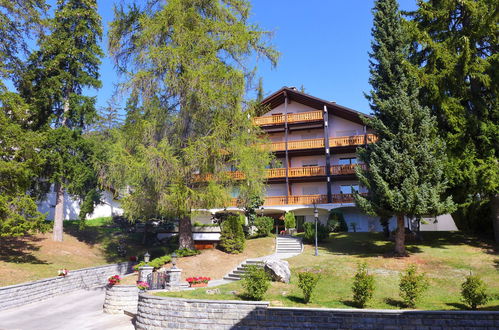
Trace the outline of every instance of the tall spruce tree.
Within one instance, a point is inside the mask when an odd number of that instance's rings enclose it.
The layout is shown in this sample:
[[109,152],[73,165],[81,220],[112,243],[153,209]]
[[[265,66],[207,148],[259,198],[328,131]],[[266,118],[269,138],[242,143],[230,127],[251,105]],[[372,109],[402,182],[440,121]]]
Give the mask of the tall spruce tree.
[[[126,75],[127,85],[133,96],[129,105],[123,132],[107,172],[113,186],[127,188],[129,192],[123,203],[127,215],[134,219],[143,219],[149,216],[171,216],[179,219],[179,247],[192,247],[191,216],[193,210],[228,205],[232,193],[238,194],[241,201],[263,192],[264,168],[270,157],[267,152],[254,147],[258,142],[258,128],[253,126],[242,106],[246,83],[252,72],[245,64],[248,57],[256,53],[275,61],[277,54],[264,40],[267,34],[248,22],[250,9],[247,1],[195,0],[172,0],[167,2],[149,1],[142,7],[138,4],[116,8],[110,32],[110,49],[120,72]],[[226,173],[229,165],[235,165],[245,176],[241,181]]]
[[406,256],[405,243],[405,224],[404,217],[420,217],[424,215],[437,215],[449,210],[453,202],[449,199],[442,201],[441,196],[446,187],[443,172],[445,159],[444,144],[437,134],[435,119],[430,114],[428,108],[420,106],[418,99],[418,89],[409,75],[405,61],[407,45],[396,0],[376,0],[373,10],[374,20],[372,50],[370,54],[370,83],[373,88],[368,97],[374,117],[366,119],[366,123],[376,131],[380,139],[377,143],[361,148],[358,152],[360,159],[369,165],[367,169],[357,168],[357,175],[360,181],[369,191],[366,197],[356,195],[356,204],[367,213],[384,217],[389,214],[397,217],[397,227],[395,237],[395,255]]
[[[421,87],[421,103],[429,107],[438,120],[439,130],[447,145],[449,163],[447,167],[450,188],[449,192],[460,206],[455,218],[460,229],[482,231],[491,230],[490,217],[494,221],[496,229],[496,240],[499,240],[499,68],[499,32],[498,23],[499,11],[497,1],[491,0],[432,0],[419,2],[417,10],[409,14],[408,30],[411,34],[412,45],[409,59],[415,66],[414,76],[418,76]],[[491,205],[492,214],[486,209]]]
[[47,128],[48,143],[44,148],[49,161],[45,175],[55,186],[56,198],[53,237],[56,242],[63,240],[64,194],[67,187],[69,193],[82,195],[85,199],[85,192],[95,189],[95,175],[93,179],[89,151],[89,144],[82,137],[83,129],[96,118],[95,97],[84,96],[85,88],[99,88],[101,84],[98,71],[102,52],[98,43],[102,35],[101,19],[97,12],[97,0],[58,0],[54,18],[48,21],[49,34],[41,37],[38,42],[40,49],[31,56],[26,72],[18,82],[18,89],[37,114],[32,120],[37,126]]
[[18,1],[0,0],[0,237],[13,237],[27,234],[44,229],[43,221],[44,217],[37,209],[34,183],[41,172],[44,159],[39,151],[44,138],[43,134],[32,129],[30,118],[31,110],[17,93],[7,90],[6,80],[11,79],[19,74],[23,66],[23,57],[29,55],[28,38],[42,31],[42,18],[46,6],[44,1],[34,0]]

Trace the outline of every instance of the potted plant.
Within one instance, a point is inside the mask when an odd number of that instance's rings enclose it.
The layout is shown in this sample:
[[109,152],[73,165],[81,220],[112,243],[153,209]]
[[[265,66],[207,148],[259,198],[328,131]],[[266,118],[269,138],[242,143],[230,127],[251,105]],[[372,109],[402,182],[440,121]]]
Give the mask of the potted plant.
[[137,284],[137,288],[142,292],[143,292],[149,288],[149,284],[146,282],[142,281],[138,281]]
[[66,277],[64,276],[68,275],[68,270],[64,268],[63,269],[59,269],[58,272],[58,276]]
[[121,277],[118,275],[114,275],[108,278],[108,284],[111,286],[115,285],[119,285],[121,281]]
[[211,279],[212,278],[206,277],[189,277],[191,278],[187,278],[186,280],[189,284],[190,287],[206,287]]

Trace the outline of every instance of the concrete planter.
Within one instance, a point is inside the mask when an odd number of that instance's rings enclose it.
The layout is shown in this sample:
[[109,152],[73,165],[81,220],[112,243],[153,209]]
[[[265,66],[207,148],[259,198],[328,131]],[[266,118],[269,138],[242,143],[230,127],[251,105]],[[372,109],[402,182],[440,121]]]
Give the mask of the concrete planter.
[[139,290],[135,285],[115,285],[113,286],[106,286],[106,292],[105,299],[103,307],[103,312],[110,314],[122,314],[124,310],[126,310],[135,313],[137,309],[138,298]]

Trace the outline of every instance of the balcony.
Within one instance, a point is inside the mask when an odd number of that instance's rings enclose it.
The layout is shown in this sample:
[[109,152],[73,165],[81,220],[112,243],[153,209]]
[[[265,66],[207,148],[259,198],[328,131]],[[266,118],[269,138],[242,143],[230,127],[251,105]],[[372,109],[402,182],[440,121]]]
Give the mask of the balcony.
[[[323,121],[323,113],[320,109],[319,111],[304,112],[298,113],[291,113],[287,115],[287,123],[303,123],[308,122]],[[258,126],[280,125],[285,123],[286,116],[283,113],[278,115],[255,117],[253,120],[254,124]]]
[[[264,206],[291,205],[300,205],[323,204],[327,204],[327,195],[291,195],[289,196],[269,196],[265,197]],[[332,194],[332,199],[334,204],[347,203],[353,203],[355,202],[353,194]],[[237,206],[237,199],[235,198],[231,200],[230,206]],[[364,193],[360,194],[364,196],[368,194]]]
[[[310,166],[308,167],[292,167],[288,169],[288,178],[299,177],[324,176],[326,175],[326,166]],[[355,170],[356,166],[362,166],[362,168],[366,168],[364,164],[349,164],[345,165],[331,165],[331,175],[337,176],[340,175],[350,175],[355,174]],[[279,178],[286,178],[286,168],[275,168],[273,169],[266,169],[266,179]],[[226,173],[232,178],[238,180],[244,179],[244,173],[237,171],[231,171]],[[208,181],[212,179],[212,175],[207,175],[201,176],[195,181]]]
[[[329,145],[331,148],[335,147],[358,146],[362,145],[366,143],[375,143],[378,139],[377,135],[372,134],[360,135],[329,138]],[[324,138],[318,138],[316,139],[309,139],[292,141],[288,141],[288,150],[298,150],[315,149],[324,148]],[[281,151],[286,151],[286,145],[283,141],[281,142],[272,142],[268,144],[269,149],[274,152]]]

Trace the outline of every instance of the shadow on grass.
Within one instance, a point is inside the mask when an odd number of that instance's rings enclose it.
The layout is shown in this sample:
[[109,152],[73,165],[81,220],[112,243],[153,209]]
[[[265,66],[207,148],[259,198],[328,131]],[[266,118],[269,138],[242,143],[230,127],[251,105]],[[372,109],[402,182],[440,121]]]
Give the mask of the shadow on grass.
[[354,308],[359,308],[359,307],[354,301],[350,300],[341,300],[340,302],[347,306]]
[[397,299],[391,298],[384,298],[383,301],[387,304],[394,307],[399,308],[401,309],[406,307],[403,301]]
[[286,299],[292,302],[301,304],[305,304],[305,302],[303,298],[304,297],[300,297],[293,295],[288,295],[287,294]]
[[47,262],[36,257],[33,254],[34,251],[38,251],[41,247],[35,244],[41,241],[44,239],[29,235],[22,237],[3,237],[0,243],[0,260],[6,262],[22,263],[39,264],[47,264]]
[[[467,310],[474,311],[470,307],[462,303],[446,303],[446,305],[454,307],[459,310]],[[495,305],[491,306],[479,307],[475,310],[478,311],[499,311],[499,305]]]
[[[320,247],[329,251],[334,254],[354,255],[360,257],[365,257],[382,256],[388,258],[395,257],[393,253],[394,247],[394,242],[385,239],[383,233],[372,233],[368,232],[356,233],[334,233],[326,240],[320,243]],[[494,241],[479,238],[459,232],[421,232],[422,240],[417,242],[413,240],[406,242],[406,249],[409,254],[416,254],[422,252],[421,247],[444,248],[453,245],[468,245],[484,249],[488,253],[495,254]],[[496,269],[499,269],[499,261],[495,262]]]

